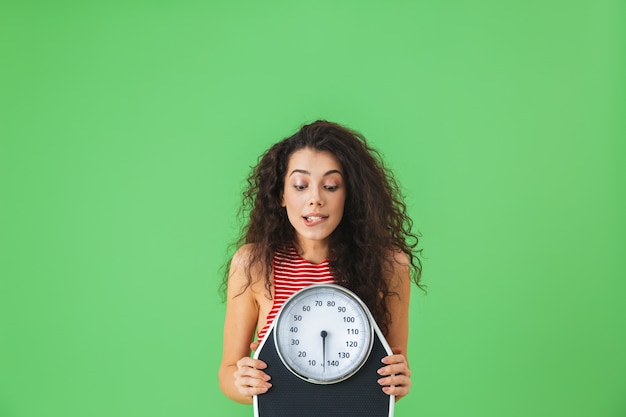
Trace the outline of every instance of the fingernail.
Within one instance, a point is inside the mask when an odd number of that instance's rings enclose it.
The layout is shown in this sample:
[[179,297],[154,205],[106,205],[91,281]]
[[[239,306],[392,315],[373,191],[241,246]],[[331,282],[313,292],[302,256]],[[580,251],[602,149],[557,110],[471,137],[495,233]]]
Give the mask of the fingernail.
[[381,368],[377,370],[377,373],[381,375],[382,375],[384,371],[383,372],[383,368]]

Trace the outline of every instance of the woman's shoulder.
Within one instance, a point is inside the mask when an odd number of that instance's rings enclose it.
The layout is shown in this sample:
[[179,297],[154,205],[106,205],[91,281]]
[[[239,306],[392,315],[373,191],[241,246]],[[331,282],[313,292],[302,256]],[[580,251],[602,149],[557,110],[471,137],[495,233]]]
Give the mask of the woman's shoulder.
[[401,250],[400,248],[394,247],[388,251],[387,259],[391,261],[399,267],[410,267],[410,262],[408,254]]
[[[261,250],[258,243],[246,243],[237,249],[232,258],[233,264],[240,265],[250,265],[257,262],[263,262],[262,256],[265,252]],[[283,248],[277,249],[273,256],[297,256],[297,252],[293,246],[287,246]]]
[[255,244],[248,243],[239,247],[235,252],[232,258],[231,263],[234,265],[247,265],[251,261],[254,250]]
[[409,257],[406,253],[398,248],[394,248],[389,250],[387,255],[386,270],[385,276],[388,284],[392,288],[405,287],[410,281],[410,269],[411,265]]
[[235,252],[231,261],[231,280],[257,291],[257,287],[264,287],[265,276],[271,267],[269,269],[263,265],[258,253],[255,249],[259,249],[255,243],[248,243],[239,247]]

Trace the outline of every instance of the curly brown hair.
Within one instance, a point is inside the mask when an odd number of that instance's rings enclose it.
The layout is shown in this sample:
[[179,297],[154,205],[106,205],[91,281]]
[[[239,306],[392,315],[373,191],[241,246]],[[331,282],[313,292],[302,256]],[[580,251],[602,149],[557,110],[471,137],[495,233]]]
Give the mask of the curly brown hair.
[[[346,183],[346,198],[342,220],[329,239],[329,266],[337,283],[355,292],[369,308],[382,331],[386,334],[391,319],[387,305],[388,297],[396,295],[389,290],[387,281],[383,277],[385,272],[394,266],[385,263],[393,261],[392,251],[402,251],[409,257],[412,280],[421,288],[420,280],[422,266],[419,258],[418,235],[412,231],[412,223],[397,182],[377,151],[370,146],[362,135],[341,125],[323,120],[318,120],[303,127],[293,135],[275,144],[262,155],[247,179],[247,188],[243,194],[243,202],[239,213],[244,225],[236,246],[252,243],[247,265],[248,287],[252,282],[251,270],[253,265],[260,267],[268,294],[271,294],[271,273],[273,256],[278,251],[285,251],[296,243],[295,230],[288,220],[285,208],[280,205],[289,158],[296,151],[305,148],[333,153],[341,165]],[[227,267],[222,286],[227,286],[229,267]]]

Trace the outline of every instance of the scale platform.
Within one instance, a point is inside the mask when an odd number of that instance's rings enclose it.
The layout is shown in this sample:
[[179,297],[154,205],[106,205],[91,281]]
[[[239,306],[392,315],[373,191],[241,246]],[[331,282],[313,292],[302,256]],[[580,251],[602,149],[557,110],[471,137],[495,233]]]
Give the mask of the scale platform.
[[254,417],[393,417],[395,398],[384,393],[377,381],[381,377],[376,371],[383,365],[380,359],[392,353],[380,330],[375,326],[373,346],[370,355],[360,370],[348,379],[334,384],[317,384],[308,382],[298,377],[285,367],[278,354],[274,341],[273,327],[257,350],[255,357],[265,362],[268,366],[264,371],[271,376],[272,387],[264,394],[254,397]]

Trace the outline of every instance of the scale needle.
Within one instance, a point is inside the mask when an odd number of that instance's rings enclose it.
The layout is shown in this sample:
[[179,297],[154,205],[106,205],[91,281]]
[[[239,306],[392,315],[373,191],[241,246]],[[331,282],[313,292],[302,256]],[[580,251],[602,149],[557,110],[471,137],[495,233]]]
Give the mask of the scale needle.
[[325,344],[326,338],[328,334],[325,330],[322,330],[320,334],[322,338],[322,344],[323,358],[323,362],[322,362],[324,370],[325,370],[325,365],[326,361],[325,356]]

